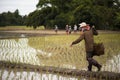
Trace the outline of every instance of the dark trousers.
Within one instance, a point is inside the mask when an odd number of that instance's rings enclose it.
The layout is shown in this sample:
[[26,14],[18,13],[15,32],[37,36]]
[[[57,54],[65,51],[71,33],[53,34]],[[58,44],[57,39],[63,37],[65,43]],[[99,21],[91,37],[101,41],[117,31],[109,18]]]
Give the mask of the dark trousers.
[[92,65],[93,65],[98,68],[101,66],[97,61],[93,59],[94,54],[92,50],[91,52],[86,52],[86,58],[88,62],[88,71],[92,71]]

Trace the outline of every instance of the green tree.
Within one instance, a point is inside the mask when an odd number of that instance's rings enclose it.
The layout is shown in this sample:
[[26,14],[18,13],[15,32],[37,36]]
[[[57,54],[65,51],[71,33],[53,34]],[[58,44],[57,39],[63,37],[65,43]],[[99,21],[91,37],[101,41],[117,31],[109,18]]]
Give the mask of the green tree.
[[0,26],[6,26],[7,22],[6,24],[6,18],[4,13],[2,14],[0,14]]
[[[40,25],[44,25],[48,28],[49,27],[54,28],[52,27],[56,24],[62,28],[67,24],[73,25],[74,24],[78,24],[83,21],[89,23],[87,24],[92,24],[96,25],[97,29],[112,29],[116,26],[119,25],[119,16],[118,14],[120,10],[120,4],[119,0],[87,0],[39,0],[38,4],[37,5],[38,10],[37,11],[37,15],[35,10],[32,14],[32,16],[34,15],[34,17],[27,16],[31,18],[28,19],[33,19],[34,22],[36,20],[38,21],[34,23],[34,26],[36,23],[36,26]],[[32,25],[33,26],[33,23],[31,22],[31,23]],[[29,21],[33,21],[31,20],[27,20]],[[37,18],[34,18],[35,16]]]
[[1,14],[0,15],[0,26],[7,26],[20,25],[24,25],[25,18],[25,16],[23,20],[23,18],[20,14],[19,16],[19,10],[16,10],[16,11],[12,13],[13,12],[8,11],[7,13],[5,12]]

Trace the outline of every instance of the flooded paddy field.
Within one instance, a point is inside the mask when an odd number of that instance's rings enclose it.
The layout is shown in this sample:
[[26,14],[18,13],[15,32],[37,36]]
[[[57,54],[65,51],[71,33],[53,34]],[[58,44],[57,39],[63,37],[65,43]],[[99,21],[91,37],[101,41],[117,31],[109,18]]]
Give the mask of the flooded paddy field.
[[[7,61],[13,63],[24,63],[33,65],[46,66],[51,66],[61,68],[77,69],[82,70],[87,70],[87,64],[84,46],[84,41],[76,45],[71,48],[70,45],[72,41],[73,41],[80,36],[78,35],[59,35],[45,36],[33,37],[35,36],[29,37],[25,37],[27,36],[22,35],[22,38],[14,38],[4,39],[0,39],[0,61]],[[104,33],[97,36],[95,36],[95,42],[103,42],[105,47],[105,55],[100,56],[100,57],[96,56],[94,57],[101,65],[102,63],[102,70],[100,71],[108,71],[118,73],[120,73],[120,34],[118,33],[113,33],[115,34],[109,33],[110,34]],[[58,74],[43,73],[34,71],[33,72],[29,71],[25,71],[21,69],[21,71],[20,71],[16,69],[12,70],[10,69],[0,68],[0,76],[2,80],[79,80],[79,78],[73,77],[63,76],[62,76]],[[90,79],[84,78],[80,78],[82,80],[88,80]],[[93,71],[96,71],[96,69],[94,66]]]

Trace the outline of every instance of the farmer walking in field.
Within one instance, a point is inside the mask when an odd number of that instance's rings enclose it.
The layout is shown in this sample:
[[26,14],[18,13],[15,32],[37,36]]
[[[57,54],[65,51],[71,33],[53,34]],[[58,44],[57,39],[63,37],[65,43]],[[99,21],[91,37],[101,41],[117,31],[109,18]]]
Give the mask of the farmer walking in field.
[[83,40],[85,41],[86,57],[86,58],[88,62],[88,71],[92,71],[92,66],[93,64],[96,68],[97,66],[98,71],[100,71],[102,66],[95,60],[93,58],[94,54],[93,49],[94,42],[93,35],[98,35],[98,33],[95,28],[95,27],[90,28],[90,26],[84,22],[80,23],[82,24],[79,24],[82,29],[82,33],[80,37],[71,43],[73,44],[69,45],[72,47],[72,45],[76,44]]

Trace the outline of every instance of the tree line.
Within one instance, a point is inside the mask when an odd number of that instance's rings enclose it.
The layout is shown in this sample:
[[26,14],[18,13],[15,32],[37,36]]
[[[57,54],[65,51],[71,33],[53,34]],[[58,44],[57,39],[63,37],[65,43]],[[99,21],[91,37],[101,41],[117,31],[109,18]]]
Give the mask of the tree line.
[[[91,25],[95,25],[97,29],[116,30],[120,29],[120,0],[39,0],[38,4],[36,5],[37,7],[37,9],[29,14],[28,16],[24,17],[22,17],[21,21],[17,21],[20,23],[19,24],[23,25],[32,26],[30,27],[36,28],[42,25],[46,26],[44,27],[47,28],[52,28],[55,26],[53,25],[58,25],[59,29],[65,29],[65,25],[67,24],[73,26],[75,24],[77,25],[82,22],[85,22]],[[13,22],[14,22],[14,19],[10,21]],[[17,23],[12,23],[14,24],[18,23],[16,22]],[[21,18],[20,15],[19,18]],[[1,19],[0,21],[1,23]],[[8,23],[7,24],[8,26]]]
[[5,26],[15,26],[20,25],[18,26],[23,25],[25,25],[25,21],[27,17],[28,16],[22,16],[19,14],[19,10],[15,10],[15,12],[11,13],[13,12],[7,11],[9,12],[4,12],[0,14],[0,26],[4,27]]

